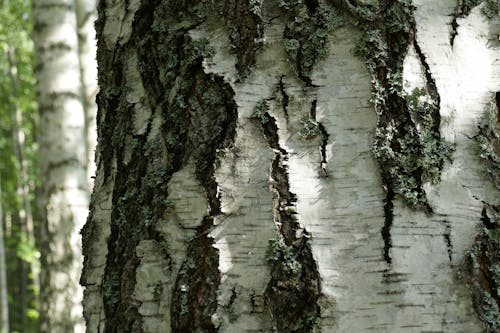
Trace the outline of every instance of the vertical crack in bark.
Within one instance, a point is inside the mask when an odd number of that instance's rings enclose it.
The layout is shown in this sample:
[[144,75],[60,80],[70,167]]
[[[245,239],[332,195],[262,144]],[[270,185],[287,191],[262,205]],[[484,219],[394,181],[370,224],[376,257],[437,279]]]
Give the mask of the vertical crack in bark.
[[271,175],[270,188],[275,193],[274,204],[274,218],[279,231],[278,238],[270,242],[266,258],[271,268],[271,279],[266,289],[266,303],[269,307],[275,322],[275,327],[278,332],[311,332],[319,325],[320,315],[320,308],[318,301],[321,294],[320,276],[308,241],[309,235],[306,230],[302,229],[296,217],[295,209],[296,195],[290,191],[289,179],[287,170],[288,152],[279,145],[278,129],[275,119],[267,112],[261,124],[269,146],[274,152],[274,157],[271,163]]
[[456,37],[458,34],[458,29],[459,25],[457,21],[457,16],[454,14],[452,14],[452,20],[450,24],[451,28],[450,35],[450,44],[452,48],[454,45],[454,41]]
[[280,76],[280,80],[278,86],[279,92],[281,96],[281,100],[283,111],[287,121],[289,120],[288,108],[289,102],[289,97],[286,91],[284,81],[285,75]]
[[[436,85],[425,57],[416,40],[416,24],[414,16],[415,7],[407,2],[392,0],[378,6],[368,5],[346,1],[340,7],[355,19],[362,30],[362,37],[356,49],[356,53],[364,58],[373,79],[372,101],[377,113],[377,126],[373,152],[381,168],[386,196],[384,203],[385,222],[381,232],[384,243],[383,257],[387,264],[391,264],[390,250],[392,246],[391,229],[393,222],[393,201],[397,196],[402,198],[410,207],[423,209],[427,212],[432,212],[422,185],[426,182],[439,182],[444,161],[451,159],[452,146],[442,141],[439,130],[440,124],[439,106],[440,100]],[[413,44],[425,71],[426,87],[406,93],[403,88],[403,64],[409,48]]]
[[493,182],[497,189],[500,189],[500,92],[496,92],[494,96],[490,102],[488,107],[479,126],[479,133],[473,138],[478,142],[480,150],[480,157],[484,160],[486,169]]
[[391,230],[392,225],[394,217],[393,208],[393,202],[395,194],[391,188],[387,189],[386,197],[384,200],[384,224],[381,230],[381,234],[384,242],[383,255],[384,259],[387,264],[392,264],[392,259],[390,255],[390,251],[392,247]]
[[311,104],[310,116],[317,124],[319,132],[321,136],[320,154],[321,158],[320,165],[320,175],[323,177],[328,177],[329,173],[328,172],[328,164],[327,153],[326,149],[328,144],[329,135],[325,128],[323,124],[316,119],[317,100],[314,99]]

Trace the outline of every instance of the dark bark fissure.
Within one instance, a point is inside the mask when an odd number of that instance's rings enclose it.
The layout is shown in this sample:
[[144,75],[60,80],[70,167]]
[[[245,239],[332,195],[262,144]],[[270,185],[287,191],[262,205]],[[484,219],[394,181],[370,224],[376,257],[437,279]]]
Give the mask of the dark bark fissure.
[[[209,53],[208,41],[193,41],[187,32],[207,19],[198,15],[195,4],[156,0],[142,3],[135,15],[132,35],[129,42],[122,46],[116,45],[112,54],[104,48],[102,35],[105,7],[104,2],[100,2],[99,11],[100,19],[96,24],[101,47],[98,55],[99,67],[99,82],[103,88],[98,97],[100,115],[98,115],[100,163],[104,163],[105,181],[110,175],[112,155],[116,157],[116,172],[113,195],[113,206],[107,259],[103,283],[103,299],[106,318],[106,332],[142,332],[142,317],[138,311],[140,304],[133,298],[136,270],[140,262],[135,253],[136,246],[143,240],[153,240],[167,263],[166,274],[174,274],[167,240],[155,228],[169,208],[168,183],[174,173],[182,168],[188,160],[194,161],[196,178],[205,189],[209,211],[187,247],[188,256],[182,265],[176,280],[171,301],[172,332],[217,332],[210,319],[217,307],[216,296],[220,281],[218,252],[213,246],[213,240],[208,234],[215,216],[221,213],[214,172],[217,149],[228,147],[234,139],[237,115],[234,93],[222,77],[204,72],[202,62]],[[133,106],[127,103],[125,97],[126,88],[124,59],[131,51],[137,54],[140,74],[154,118],[162,118],[161,132],[153,137],[151,122],[144,135],[132,135]],[[90,240],[94,228],[88,223],[83,231],[85,248]],[[132,149],[131,158],[124,160],[125,149]]]
[[251,68],[255,63],[255,58],[258,51],[261,47],[264,34],[264,25],[262,15],[262,1],[242,0],[230,0],[228,1],[217,1],[216,8],[217,12],[221,15],[225,24],[229,30],[229,35],[232,47],[236,55],[237,60],[236,67],[241,78],[245,78],[249,73]]
[[466,275],[472,288],[473,298],[473,303],[476,311],[486,327],[485,332],[488,333],[498,332],[500,329],[500,297],[499,293],[500,283],[500,272],[498,268],[500,264],[500,225],[498,219],[500,212],[499,207],[485,204],[482,213],[481,219],[483,227],[476,239],[472,248],[469,252],[466,259],[465,266]]
[[318,129],[321,136],[320,154],[321,158],[320,165],[320,175],[323,177],[328,177],[328,161],[327,152],[326,147],[327,149],[328,141],[330,136],[326,129],[322,123],[316,120],[317,100],[313,100],[311,104],[311,109],[310,114],[311,118],[317,123]]
[[[275,193],[274,204],[274,218],[279,230],[278,238],[270,242],[266,258],[271,268],[271,279],[266,289],[266,303],[270,310],[275,322],[275,327],[278,332],[311,332],[319,325],[320,315],[320,307],[318,303],[321,292],[320,276],[308,240],[310,236],[306,230],[302,228],[297,220],[295,211],[296,195],[290,191],[289,178],[287,168],[288,152],[279,145],[279,138],[278,129],[275,118],[267,112],[263,118],[267,121],[261,121],[261,125],[269,146],[274,152],[274,157],[271,163],[271,179],[270,188]],[[282,89],[279,90],[283,93],[282,100],[288,100]],[[283,108],[286,108],[287,103],[283,103]],[[288,110],[284,110],[286,115]]]
[[383,255],[384,259],[387,264],[392,264],[392,259],[390,255],[390,251],[392,247],[391,230],[392,225],[394,217],[393,208],[394,193],[391,188],[387,189],[386,197],[384,200],[384,225],[381,230],[381,234],[384,242]]

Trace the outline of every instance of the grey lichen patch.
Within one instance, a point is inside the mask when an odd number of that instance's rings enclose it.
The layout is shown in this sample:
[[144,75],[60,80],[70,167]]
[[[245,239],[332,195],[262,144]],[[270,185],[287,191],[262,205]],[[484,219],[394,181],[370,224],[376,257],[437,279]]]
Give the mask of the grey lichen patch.
[[300,120],[301,125],[301,129],[299,131],[299,135],[306,140],[311,139],[321,134],[320,125],[315,119],[308,115],[304,115]]
[[382,165],[386,165],[386,171],[390,179],[394,192],[401,195],[409,204],[416,207],[426,205],[426,195],[422,192],[421,185],[425,182],[437,183],[440,179],[441,171],[444,162],[451,159],[453,148],[451,144],[441,141],[435,133],[436,123],[433,115],[436,111],[437,104],[423,88],[416,88],[409,94],[402,93],[407,108],[408,116],[406,120],[406,128],[401,132],[396,120],[391,122],[386,127],[377,129],[374,151],[376,157]]
[[262,124],[266,124],[270,119],[269,118],[268,110],[269,112],[269,106],[268,102],[264,99],[263,99],[256,104],[254,111],[251,116],[251,118],[256,119],[258,119]]
[[485,4],[482,10],[485,15],[489,18],[491,19],[499,15],[500,6],[500,2],[497,0],[486,0],[485,3]]
[[465,265],[465,272],[470,284],[473,294],[473,301],[475,309],[481,319],[485,325],[485,333],[499,332],[500,328],[500,226],[499,222],[500,212],[498,207],[485,205],[482,214],[482,225],[479,233],[472,248],[467,255]]
[[321,4],[317,1],[306,1],[298,0],[286,1],[282,0],[279,4],[287,15],[288,21],[284,33],[284,45],[287,55],[289,61],[295,70],[299,78],[307,84],[311,84],[310,75],[314,66],[318,61],[326,56],[328,52],[328,34],[333,30],[343,24],[343,19],[339,11],[332,7]]
[[480,146],[480,156],[485,160],[486,168],[492,179],[496,187],[500,190],[500,92],[497,92],[489,104],[488,110],[487,110],[479,127],[479,133],[474,137]]

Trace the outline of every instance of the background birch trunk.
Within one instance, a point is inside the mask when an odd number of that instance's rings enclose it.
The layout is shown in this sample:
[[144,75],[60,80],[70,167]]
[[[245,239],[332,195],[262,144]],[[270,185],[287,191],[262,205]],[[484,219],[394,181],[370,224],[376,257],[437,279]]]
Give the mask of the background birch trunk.
[[83,92],[83,103],[85,115],[86,145],[86,159],[85,163],[90,192],[93,186],[93,178],[95,175],[95,150],[97,142],[97,132],[96,127],[97,105],[95,100],[98,91],[97,78],[96,46],[95,32],[94,23],[97,17],[96,0],[76,0],[76,12],[78,32],[79,58]]
[[89,218],[82,232],[85,261],[81,283],[85,286],[84,309],[88,332],[494,332],[499,325],[498,269],[498,193],[488,171],[498,169],[498,93],[500,86],[498,5],[491,10],[492,2],[411,1],[135,1],[125,4],[104,0],[99,3],[97,27],[99,75],[97,173]]
[[81,303],[82,291],[78,283],[81,267],[81,244],[79,232],[85,221],[87,215],[88,197],[85,163],[86,158],[85,141],[85,117],[82,96],[82,85],[78,49],[77,26],[74,0],[40,0],[34,2],[33,12],[34,18],[34,36],[35,42],[37,90],[40,115],[39,149],[42,189],[41,208],[43,215],[40,238],[41,262],[41,288],[40,299],[41,305],[40,318],[41,332],[84,332]]

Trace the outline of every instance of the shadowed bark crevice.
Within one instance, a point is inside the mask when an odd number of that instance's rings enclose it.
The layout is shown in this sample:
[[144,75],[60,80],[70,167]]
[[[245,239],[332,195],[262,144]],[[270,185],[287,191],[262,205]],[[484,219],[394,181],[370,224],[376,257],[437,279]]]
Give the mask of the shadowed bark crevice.
[[261,123],[264,134],[269,146],[274,152],[274,157],[271,163],[271,175],[270,188],[275,193],[274,204],[274,218],[279,232],[277,239],[271,240],[266,256],[267,261],[271,268],[271,279],[266,289],[266,303],[270,310],[275,323],[275,327],[278,332],[313,332],[320,324],[320,307],[318,303],[321,293],[321,282],[317,266],[312,254],[311,248],[308,240],[310,236],[301,226],[297,220],[295,210],[296,196],[290,189],[287,167],[288,159],[288,152],[279,145],[278,129],[275,118],[266,112]]
[[452,262],[453,256],[453,246],[451,238],[451,232],[452,228],[450,222],[447,220],[443,220],[443,221],[445,228],[443,235],[447,249],[448,257],[450,263]]

